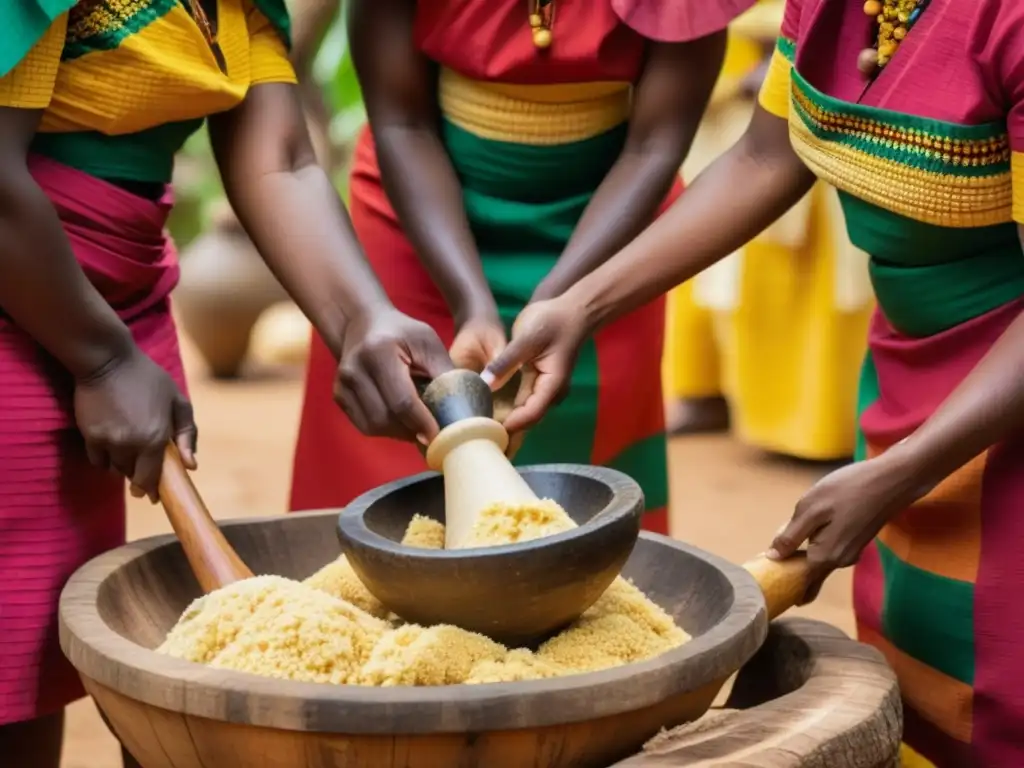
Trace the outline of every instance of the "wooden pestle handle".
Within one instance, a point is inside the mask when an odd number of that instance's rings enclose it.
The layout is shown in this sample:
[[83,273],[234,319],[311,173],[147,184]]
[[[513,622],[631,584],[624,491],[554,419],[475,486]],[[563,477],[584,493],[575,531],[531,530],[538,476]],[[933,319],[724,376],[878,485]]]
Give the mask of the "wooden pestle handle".
[[182,546],[190,566],[205,594],[232,583],[254,575],[236,553],[212,518],[190,478],[177,448],[172,442],[166,447],[159,488],[159,497],[174,531]]
[[801,551],[784,560],[778,561],[770,559],[763,555],[745,564],[744,568],[756,579],[764,595],[769,621],[773,620],[789,609],[802,601],[809,585],[809,570],[805,551]]

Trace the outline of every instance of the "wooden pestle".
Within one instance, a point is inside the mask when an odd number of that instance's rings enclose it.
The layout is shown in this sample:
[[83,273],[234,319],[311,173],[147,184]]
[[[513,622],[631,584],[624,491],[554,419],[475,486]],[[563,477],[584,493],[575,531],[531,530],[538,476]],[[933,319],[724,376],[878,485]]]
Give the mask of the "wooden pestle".
[[809,586],[809,566],[805,551],[799,551],[785,560],[777,561],[762,555],[746,563],[744,567],[757,581],[764,595],[769,621],[773,620],[789,609],[801,603]]
[[232,583],[254,575],[236,553],[212,518],[189,476],[177,447],[171,442],[166,448],[159,487],[159,497],[174,531],[181,544],[188,562],[205,594]]
[[479,375],[471,371],[457,369],[441,375],[424,389],[422,398],[438,422],[441,431],[427,449],[426,457],[429,468],[443,473],[445,493],[446,549],[463,548],[480,512],[495,502],[514,504],[535,502],[538,498],[512,465],[505,454],[509,441],[508,433],[493,417],[494,408],[491,390]]

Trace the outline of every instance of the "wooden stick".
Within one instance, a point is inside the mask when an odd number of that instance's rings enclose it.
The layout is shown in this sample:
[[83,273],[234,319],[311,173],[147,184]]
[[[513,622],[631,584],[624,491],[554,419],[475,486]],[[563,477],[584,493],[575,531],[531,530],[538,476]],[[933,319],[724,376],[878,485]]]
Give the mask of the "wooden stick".
[[189,476],[176,446],[171,442],[166,448],[159,489],[159,497],[174,531],[180,542],[190,566],[204,592],[210,592],[239,580],[252,577],[252,573],[228,542],[210,514]]
[[744,568],[754,576],[761,588],[765,598],[769,620],[773,620],[789,609],[802,601],[808,586],[808,567],[806,553],[798,552],[791,557],[781,561],[777,561],[761,556],[745,564]]

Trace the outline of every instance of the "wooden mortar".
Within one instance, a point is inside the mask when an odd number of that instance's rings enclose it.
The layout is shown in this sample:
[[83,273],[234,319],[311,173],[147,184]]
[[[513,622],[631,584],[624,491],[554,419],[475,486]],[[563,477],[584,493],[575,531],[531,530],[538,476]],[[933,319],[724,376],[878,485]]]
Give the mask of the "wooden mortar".
[[[665,537],[643,533],[623,573],[694,637],[690,642],[648,661],[582,675],[518,683],[433,687],[372,688],[291,682],[202,666],[153,652],[188,604],[202,593],[179,542],[169,535],[135,542],[92,560],[71,578],[60,600],[61,645],[120,738],[145,768],[436,768],[443,765],[490,768],[602,768],[631,755],[658,732],[700,717],[710,706],[722,684],[751,658],[766,636],[769,608],[751,573],[716,556]],[[332,535],[337,513],[327,512],[228,522],[222,526],[227,541],[255,571],[301,580],[338,555]],[[420,484],[421,510],[430,515],[443,515],[443,484],[437,476]],[[557,475],[538,476],[534,487],[564,504]],[[800,590],[767,588],[775,601],[798,598]]]

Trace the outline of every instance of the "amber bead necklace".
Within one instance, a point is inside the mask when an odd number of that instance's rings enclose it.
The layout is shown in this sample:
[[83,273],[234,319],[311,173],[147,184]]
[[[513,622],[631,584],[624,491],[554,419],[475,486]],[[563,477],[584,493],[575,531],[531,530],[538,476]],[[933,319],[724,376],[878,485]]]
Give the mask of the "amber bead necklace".
[[211,45],[217,43],[215,31],[203,6],[201,0],[188,0],[188,5],[192,16],[202,33],[207,42]]
[[930,0],[868,0],[864,3],[863,10],[866,15],[875,19],[877,26],[877,34],[874,46],[864,49],[858,57],[858,68],[866,77],[871,77],[878,73],[892,58],[909,31],[929,4]]
[[[219,44],[217,34],[217,25],[216,16],[212,21],[201,0],[187,0],[187,8],[193,19],[199,28],[202,35],[209,46],[218,66],[223,72],[227,73],[227,64]],[[211,10],[216,14],[216,0],[212,0]],[[182,0],[184,5],[186,0]]]
[[555,13],[555,0],[527,0],[529,12],[529,23],[531,28],[533,43],[538,49],[546,49],[552,44]]

